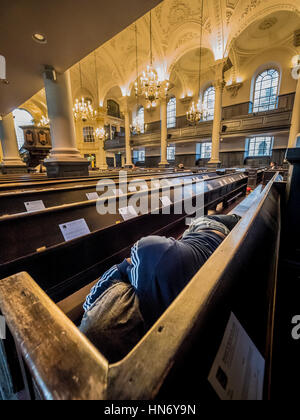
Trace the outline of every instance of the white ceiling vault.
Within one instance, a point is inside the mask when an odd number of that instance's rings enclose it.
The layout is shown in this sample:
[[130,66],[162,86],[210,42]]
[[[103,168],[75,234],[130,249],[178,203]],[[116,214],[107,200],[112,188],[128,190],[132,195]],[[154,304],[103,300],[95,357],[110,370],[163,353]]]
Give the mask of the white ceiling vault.
[[[300,0],[204,0],[204,13],[201,21],[201,0],[163,0],[152,12],[153,52],[154,66],[162,77],[169,77],[173,83],[180,87],[183,96],[188,94],[191,87],[195,87],[198,73],[200,34],[201,26],[203,31],[202,47],[203,75],[214,71],[215,61],[229,56],[233,66],[228,77],[233,81],[237,80],[249,61],[256,55],[279,45],[290,50],[291,55],[298,53],[293,45],[293,35],[295,30],[300,28]],[[133,99],[133,84],[136,79],[135,23],[107,42],[81,61],[82,79],[82,88],[80,82],[78,63],[71,68],[73,96],[85,95],[102,104],[108,96],[118,100],[123,96],[131,94]],[[149,13],[136,21],[138,33],[138,53],[139,75],[149,62]],[[98,93],[97,88],[96,74],[98,74]],[[96,54],[97,72],[95,68],[95,56]],[[195,89],[190,93],[195,94]]]
[[[111,0],[107,1],[91,0],[80,1],[66,0],[37,1],[33,0],[0,0],[0,53],[6,60],[6,73],[9,84],[0,83],[0,115],[5,115],[24,102],[43,87],[43,79],[42,75],[45,64],[52,66],[59,72],[64,72],[96,48],[103,44],[159,3],[163,0]],[[34,33],[45,36],[45,42],[37,43],[33,38]]]

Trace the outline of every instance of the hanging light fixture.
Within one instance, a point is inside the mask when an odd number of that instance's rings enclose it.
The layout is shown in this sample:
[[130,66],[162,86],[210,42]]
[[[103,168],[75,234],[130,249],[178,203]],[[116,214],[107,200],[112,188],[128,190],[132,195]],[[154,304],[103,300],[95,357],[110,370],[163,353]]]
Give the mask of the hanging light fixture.
[[94,135],[97,140],[106,140],[107,136],[107,134],[104,128],[103,127],[101,128],[98,127],[94,132]]
[[157,71],[153,68],[153,60],[152,37],[152,12],[150,9],[150,65],[148,65],[146,70],[143,73],[140,79],[142,95],[146,98],[145,99],[151,103],[159,99],[164,96],[166,98],[170,85],[169,80],[160,81],[158,77]]
[[[107,138],[107,134],[104,128],[105,127],[97,127],[94,131],[94,136],[96,139],[97,140],[106,140]],[[95,71],[96,82],[97,96],[97,106],[99,106],[99,91],[98,76],[97,65],[97,61],[96,50],[94,53]],[[96,117],[98,114],[97,110],[95,113]]]
[[198,83],[198,98],[199,96],[196,106],[194,101],[192,104],[190,108],[187,112],[187,119],[190,123],[194,124],[206,118],[208,114],[208,110],[204,108],[203,103],[200,96],[201,90],[201,81],[202,59],[202,48],[203,26],[203,18],[204,0],[202,0],[200,27],[200,47],[199,60]]
[[[135,31],[136,51],[136,79],[135,86],[136,106],[136,112],[138,112],[138,103],[139,89],[138,80],[139,82],[138,65],[138,41],[137,24],[135,24]],[[136,115],[131,126],[130,126],[132,134],[133,133],[140,134],[142,131],[142,127],[140,123],[137,115]]]
[[45,127],[49,126],[50,122],[49,118],[46,116],[42,116],[42,117],[38,124],[38,127]]
[[[73,109],[73,112],[75,121],[81,121],[85,122],[89,120],[93,120],[95,119],[97,115],[97,111],[93,109],[91,102],[91,101],[83,97],[80,99],[76,99]],[[79,62],[80,83],[81,91],[83,87],[82,82],[81,63]]]

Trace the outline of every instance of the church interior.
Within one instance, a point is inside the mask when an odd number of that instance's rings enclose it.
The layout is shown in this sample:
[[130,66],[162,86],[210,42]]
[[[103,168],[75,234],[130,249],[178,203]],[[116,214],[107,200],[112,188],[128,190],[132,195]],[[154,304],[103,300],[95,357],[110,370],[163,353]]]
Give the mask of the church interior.
[[[197,414],[189,401],[248,400],[291,401],[298,395],[300,330],[299,300],[300,284],[300,5],[298,0],[116,0],[110,2],[58,0],[38,4],[33,0],[5,3],[0,20],[0,400],[147,400],[153,403],[141,414],[178,414],[174,406],[160,405],[160,401],[185,401],[180,414]],[[129,414],[120,410],[106,414]]]

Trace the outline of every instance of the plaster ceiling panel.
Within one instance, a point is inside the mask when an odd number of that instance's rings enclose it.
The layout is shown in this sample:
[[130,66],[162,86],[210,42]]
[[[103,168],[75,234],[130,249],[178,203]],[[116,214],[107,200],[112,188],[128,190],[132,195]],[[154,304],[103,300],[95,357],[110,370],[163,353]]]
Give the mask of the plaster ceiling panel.
[[[183,56],[176,64],[176,70],[185,73],[198,73],[199,67],[200,53],[199,49],[194,49]],[[203,71],[208,68],[214,64],[214,57],[212,51],[204,48],[202,50],[202,62],[201,66]]]
[[300,27],[300,19],[296,14],[286,11],[280,11],[271,14],[255,22],[251,25],[240,35],[236,41],[236,45],[237,49],[243,52],[251,52],[256,51],[259,49],[267,49],[283,41],[292,35],[294,31]]
[[[0,84],[0,115],[8,113],[31,97],[43,87],[42,71],[45,64],[54,66],[58,72],[63,72],[138,19],[152,8],[159,4],[161,0],[111,0],[106,2],[97,0],[87,0],[83,2],[71,0],[55,0],[38,2],[34,0],[0,0],[1,17],[0,22],[0,54],[6,58],[7,64],[7,77],[10,83],[6,85]],[[42,45],[35,42],[32,38],[33,33],[43,33],[47,38],[47,44]]]

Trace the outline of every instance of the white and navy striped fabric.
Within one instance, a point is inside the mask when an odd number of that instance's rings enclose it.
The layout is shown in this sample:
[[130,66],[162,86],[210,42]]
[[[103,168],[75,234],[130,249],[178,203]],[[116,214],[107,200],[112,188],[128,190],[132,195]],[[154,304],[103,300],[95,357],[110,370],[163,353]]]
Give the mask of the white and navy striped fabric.
[[120,278],[118,267],[119,266],[115,265],[106,272],[91,290],[89,295],[88,295],[84,304],[83,307],[86,312],[91,309],[91,308],[100,295],[101,296],[104,291],[109,287],[110,283],[110,281],[114,279],[115,280]]

